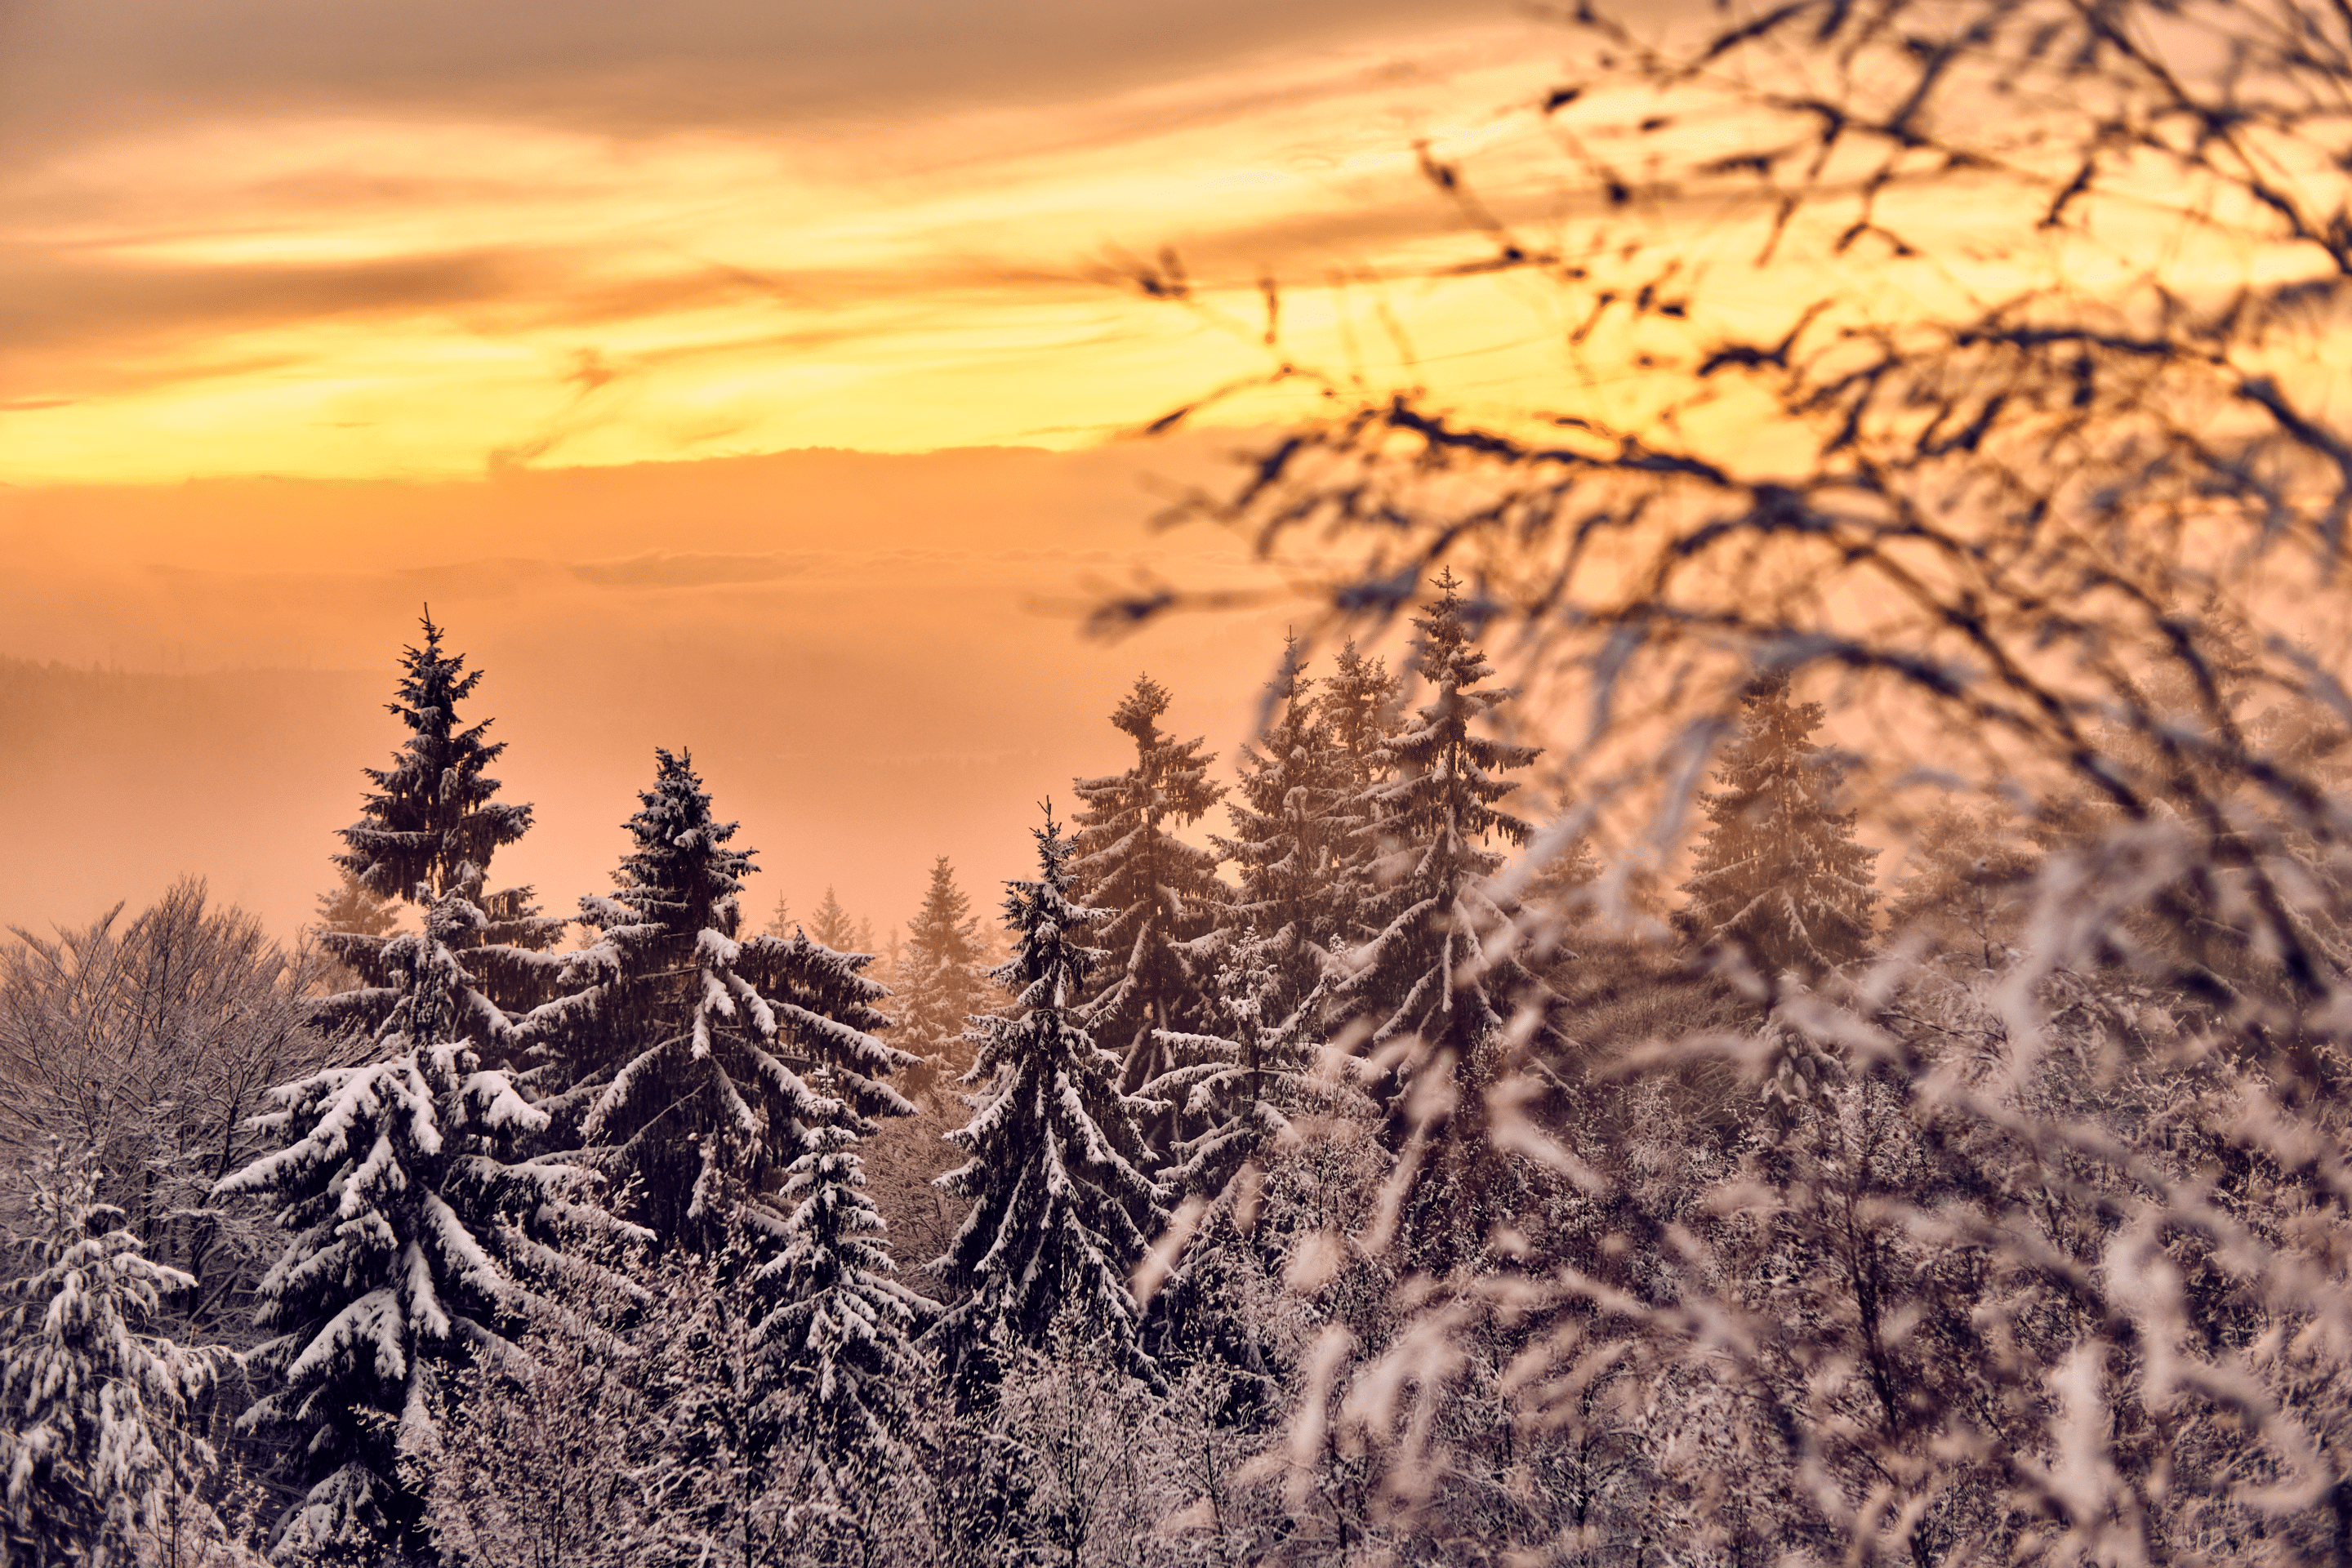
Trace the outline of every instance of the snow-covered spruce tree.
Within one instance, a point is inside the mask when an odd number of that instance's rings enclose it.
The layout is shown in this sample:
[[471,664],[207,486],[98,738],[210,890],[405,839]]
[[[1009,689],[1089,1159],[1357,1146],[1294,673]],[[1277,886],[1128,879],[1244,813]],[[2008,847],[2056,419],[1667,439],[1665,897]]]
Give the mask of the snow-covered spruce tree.
[[1295,1003],[1278,963],[1287,953],[1278,938],[1243,934],[1225,945],[1207,994],[1209,1033],[1171,1037],[1165,1044],[1183,1063],[1146,1086],[1145,1096],[1176,1105],[1202,1131],[1177,1144],[1161,1179],[1175,1192],[1213,1199],[1287,1127],[1286,1110],[1319,1097],[1321,1091],[1307,1079],[1320,1042],[1316,1028],[1326,994],[1320,986]]
[[518,1032],[563,1088],[548,1104],[560,1118],[574,1116],[610,1180],[635,1183],[636,1216],[662,1237],[706,1251],[719,1245],[737,1208],[780,1240],[782,1219],[769,1205],[783,1173],[824,1126],[870,1132],[869,1115],[908,1115],[913,1108],[881,1079],[913,1060],[874,1037],[887,1022],[874,1007],[885,992],[858,973],[865,961],[796,936],[737,938],[742,879],[752,870],[752,852],[729,847],[738,825],[718,821],[688,754],[656,749],[656,780],[626,826],[635,844],[614,873],[615,894],[581,900],[581,922],[602,932],[595,943],[562,958],[565,994],[531,1011]]
[[[457,705],[472,695],[484,672],[466,670],[464,656],[444,653],[443,631],[425,615],[423,646],[404,648],[393,712],[412,732],[389,768],[364,770],[373,785],[360,820],[341,832],[347,848],[333,860],[367,895],[404,900],[434,913],[425,922],[465,954],[469,1002],[454,1037],[468,1037],[489,1060],[506,1063],[509,1042],[503,1007],[518,1007],[543,993],[550,970],[537,953],[558,940],[565,921],[539,915],[528,886],[489,891],[485,881],[494,850],[518,840],[530,826],[531,806],[497,801],[499,784],[485,771],[504,752],[504,743],[485,741],[489,721],[465,727],[457,719]],[[321,1004],[321,1024],[378,1029],[402,993],[402,973],[415,971],[415,959],[395,949],[404,939],[356,926],[323,931],[320,945],[365,983]]]
[[430,1442],[442,1373],[452,1360],[505,1344],[513,1305],[568,1219],[601,1228],[610,1223],[586,1196],[587,1173],[572,1165],[519,1159],[518,1142],[548,1126],[497,1063],[518,1044],[492,989],[511,997],[543,988],[550,963],[531,951],[551,944],[564,923],[537,916],[527,889],[484,891],[489,856],[529,827],[530,807],[499,803],[487,768],[503,748],[482,740],[487,724],[461,728],[455,710],[481,679],[441,648],[441,630],[426,617],[424,647],[406,649],[394,712],[413,732],[391,769],[368,771],[375,787],[336,862],[366,890],[419,905],[422,929],[399,934],[330,933],[323,944],[369,983],[319,1005],[324,1023],[372,1028],[374,1047],[365,1064],[328,1069],[270,1091],[277,1109],[254,1121],[283,1144],[216,1184],[216,1195],[268,1195],[292,1241],[258,1287],[260,1323],[276,1333],[255,1355],[269,1391],[241,1419],[280,1439],[289,1480],[306,1494],[281,1520],[276,1552],[404,1550],[420,1544],[421,1503],[402,1477],[403,1458]]
[[1256,743],[1241,749],[1238,795],[1224,802],[1234,834],[1212,838],[1220,854],[1238,867],[1240,887],[1230,905],[1234,922],[1259,941],[1250,963],[1269,966],[1276,985],[1269,996],[1253,996],[1252,1005],[1271,1008],[1276,1024],[1303,1001],[1323,978],[1325,958],[1344,929],[1353,823],[1349,808],[1361,790],[1353,759],[1341,752],[1306,678],[1302,652],[1294,638],[1286,643],[1281,667],[1267,690],[1267,724]]
[[1366,902],[1378,889],[1370,868],[1379,852],[1370,791],[1391,778],[1395,762],[1386,748],[1402,728],[1399,679],[1382,658],[1363,656],[1351,638],[1335,655],[1333,671],[1319,682],[1316,697],[1317,714],[1329,741],[1343,797],[1336,805],[1331,826],[1340,841],[1327,896],[1331,905],[1325,922],[1349,941],[1365,936]]
[[1360,790],[1386,778],[1392,765],[1384,747],[1400,731],[1399,682],[1383,659],[1364,657],[1351,637],[1335,656],[1333,673],[1323,679],[1317,696],[1318,713],[1346,768],[1350,784]]
[[964,1037],[968,1018],[984,1009],[989,988],[976,921],[947,857],[936,860],[922,906],[910,923],[897,988],[897,1045],[919,1059],[926,1075],[955,1061],[968,1049]]
[[1250,1321],[1250,1290],[1264,1284],[1278,1251],[1253,1237],[1268,1162],[1299,1112],[1324,1109],[1335,1086],[1316,1082],[1310,1073],[1322,1044],[1315,1030],[1326,994],[1320,984],[1296,1002],[1276,961],[1286,953],[1275,940],[1243,932],[1223,945],[1209,994],[1213,1033],[1175,1037],[1166,1044],[1182,1064],[1146,1087],[1147,1097],[1177,1106],[1202,1132],[1175,1145],[1161,1180],[1185,1201],[1176,1228],[1191,1219],[1192,1235],[1175,1237],[1163,1279],[1144,1282],[1152,1321],[1149,1342],[1189,1359],[1204,1352],[1255,1381],[1256,1397],[1271,1395],[1273,1368],[1262,1342],[1265,1326]]
[[1121,773],[1073,782],[1083,806],[1076,817],[1076,882],[1087,904],[1104,912],[1097,934],[1107,956],[1094,973],[1089,1024],[1097,1038],[1122,1058],[1121,1088],[1132,1091],[1174,1065],[1165,1056],[1164,1033],[1191,1031],[1197,1026],[1198,995],[1184,946],[1211,931],[1230,893],[1216,879],[1216,855],[1175,838],[1170,829],[1197,821],[1224,793],[1206,777],[1213,756],[1202,754],[1202,739],[1179,742],[1158,729],[1171,695],[1146,675],[1111,714],[1112,722],[1136,744],[1136,763]]
[[[1418,616],[1414,671],[1430,698],[1383,750],[1394,775],[1365,792],[1378,848],[1371,868],[1376,886],[1366,905],[1372,933],[1347,955],[1350,973],[1333,985],[1335,1016],[1360,1042],[1387,1108],[1391,1138],[1402,1152],[1395,1190],[1408,1237],[1424,1237],[1437,1247],[1427,1262],[1440,1267],[1475,1244],[1482,1223],[1470,1192],[1493,1153],[1486,1134],[1486,1091],[1495,1082],[1504,1020],[1513,1006],[1531,1003],[1541,988],[1510,953],[1487,954],[1481,939],[1510,920],[1487,892],[1487,880],[1504,858],[1487,844],[1524,845],[1531,829],[1496,805],[1518,786],[1499,774],[1531,763],[1539,751],[1483,736],[1477,728],[1510,694],[1479,688],[1493,672],[1472,637],[1457,584],[1449,574],[1440,578],[1441,597]],[[1440,1151],[1443,1179],[1424,1181],[1421,1168]]]
[[195,1500],[215,1463],[211,1449],[187,1427],[187,1403],[210,1386],[215,1357],[143,1331],[167,1294],[194,1288],[194,1278],[148,1258],[120,1209],[99,1203],[96,1162],[53,1146],[37,1158],[28,1174],[29,1234],[17,1237],[23,1270],[6,1285],[0,1331],[0,1532],[6,1563],[25,1568],[123,1568],[157,1560],[166,1548],[193,1552],[222,1542],[219,1522]]
[[827,1517],[858,1528],[874,1498],[888,1489],[915,1465],[910,1441],[916,1421],[916,1393],[929,1376],[929,1358],[915,1346],[914,1336],[940,1309],[890,1278],[896,1268],[881,1238],[887,1226],[868,1195],[853,1131],[836,1123],[811,1130],[806,1149],[787,1171],[778,1204],[791,1208],[782,1226],[782,1249],[754,1272],[761,1300],[778,1303],[758,1322],[752,1340],[767,1396],[761,1413],[780,1435],[779,1455],[800,1469],[792,1488]]
[[1855,812],[1837,809],[1843,768],[1837,757],[1811,739],[1825,715],[1821,703],[1792,701],[1786,676],[1769,673],[1754,679],[1742,698],[1739,729],[1716,771],[1717,789],[1702,795],[1709,828],[1698,846],[1694,871],[1682,889],[1688,900],[1675,923],[1693,942],[1738,952],[1767,980],[1790,972],[1808,981],[1863,955],[1870,941],[1874,898],[1872,868],[1879,851],[1855,842]]
[[280,1521],[274,1554],[421,1547],[424,1507],[404,1477],[404,1460],[430,1447],[442,1384],[451,1366],[478,1353],[507,1352],[514,1306],[553,1256],[543,1238],[569,1220],[607,1230],[611,1225],[586,1197],[587,1173],[573,1165],[517,1159],[516,1141],[544,1130],[548,1117],[520,1096],[505,1072],[486,1068],[461,1032],[477,1016],[478,992],[456,956],[481,916],[469,900],[439,899],[425,910],[425,930],[393,940],[373,956],[380,967],[395,965],[393,1005],[379,1030],[373,1061],[329,1069],[270,1091],[278,1109],[256,1121],[286,1144],[220,1182],[215,1195],[268,1194],[293,1240],[259,1285],[261,1326],[276,1331],[252,1360],[269,1390],[240,1421],[278,1442],[289,1480],[305,1494]]
[[985,1398],[1016,1347],[1042,1345],[1065,1303],[1083,1313],[1116,1361],[1132,1372],[1155,1375],[1139,1339],[1139,1310],[1128,1281],[1160,1221],[1162,1190],[1143,1173],[1144,1150],[1135,1119],[1140,1102],[1119,1092],[1119,1058],[1097,1046],[1088,1026],[1093,1006],[1083,1000],[1088,970],[1104,956],[1081,940],[1105,915],[1072,900],[1072,847],[1048,809],[1038,840],[1039,877],[1008,883],[1007,922],[1019,935],[1013,957],[994,977],[1016,996],[1020,1017],[979,1019],[976,1062],[964,1081],[982,1085],[971,1121],[947,1137],[971,1159],[938,1182],[974,1205],[947,1254],[935,1264],[965,1294],[933,1330],[946,1366],[967,1398]]

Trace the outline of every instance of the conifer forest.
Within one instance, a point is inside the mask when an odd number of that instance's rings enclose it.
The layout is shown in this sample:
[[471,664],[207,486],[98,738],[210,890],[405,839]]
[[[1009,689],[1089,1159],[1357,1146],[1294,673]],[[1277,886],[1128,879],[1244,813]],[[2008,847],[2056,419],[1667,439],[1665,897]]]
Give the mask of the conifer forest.
[[[2341,1564],[2352,1563],[2352,706],[2346,577],[2352,453],[2339,352],[2352,317],[2352,11],[2307,0],[1796,0],[1727,10],[1679,52],[1587,7],[1559,19],[1578,64],[1531,115],[1589,205],[1560,237],[1484,195],[1476,160],[1420,153],[1460,242],[1417,280],[1502,275],[1555,317],[1572,364],[1645,374],[1636,422],[1559,402],[1494,420],[1291,355],[1276,278],[1243,331],[1302,411],[1162,520],[1231,535],[1297,613],[1241,742],[1194,734],[1185,671],[1153,659],[1158,624],[1233,609],[1236,590],[1157,580],[1098,597],[1089,626],[1149,668],[1105,717],[1097,775],[1037,778],[1024,874],[980,887],[941,856],[915,910],[792,909],[689,750],[646,749],[625,851],[599,889],[507,886],[498,868],[535,816],[500,784],[499,677],[429,611],[383,665],[399,750],[351,760],[357,797],[310,929],[282,941],[190,879],[153,904],[0,944],[1,1529],[9,1564],[488,1567],[1098,1564]],[[1174,253],[1123,264],[1135,310],[1223,311]],[[1232,387],[1171,390],[1159,434],[1206,417]]]

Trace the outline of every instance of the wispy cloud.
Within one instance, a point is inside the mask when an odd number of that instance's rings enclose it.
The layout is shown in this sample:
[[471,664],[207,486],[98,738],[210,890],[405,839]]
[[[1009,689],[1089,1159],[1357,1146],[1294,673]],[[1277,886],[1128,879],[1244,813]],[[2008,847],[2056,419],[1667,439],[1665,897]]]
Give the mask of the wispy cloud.
[[[103,48],[128,48],[113,87],[38,125],[22,106],[0,111],[0,478],[166,479],[209,472],[447,473],[835,445],[894,450],[1023,439],[1076,445],[1127,427],[1249,363],[1248,345],[1196,315],[1148,310],[1118,291],[1108,258],[1177,244],[1206,272],[1247,290],[1266,267],[1314,279],[1444,241],[1459,226],[1413,170],[1416,135],[1469,137],[1543,78],[1534,23],[1427,5],[1227,5],[1149,26],[1071,0],[984,8],[905,4],[813,13],[709,3],[652,30],[621,6],[582,5],[533,44],[518,26],[428,4],[392,39],[390,14],[350,6],[334,27],[259,0],[236,0],[259,56],[231,62],[164,8],[132,3],[155,28],[135,41],[60,5],[31,6],[0,80],[47,102]],[[57,68],[33,83],[25,52]]]

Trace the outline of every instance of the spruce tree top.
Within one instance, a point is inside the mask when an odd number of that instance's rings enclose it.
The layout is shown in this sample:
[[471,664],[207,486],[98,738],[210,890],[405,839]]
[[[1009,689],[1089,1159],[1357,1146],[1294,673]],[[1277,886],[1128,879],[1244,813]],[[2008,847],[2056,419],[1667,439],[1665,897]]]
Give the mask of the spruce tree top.
[[[574,1082],[621,1064],[682,1026],[697,1057],[708,1056],[712,1029],[740,1033],[759,1057],[781,1047],[807,1064],[823,1064],[856,1109],[868,1114],[906,1115],[912,1107],[879,1079],[912,1060],[874,1037],[889,1023],[875,1007],[887,989],[860,974],[864,957],[835,953],[798,933],[787,941],[765,934],[738,940],[743,878],[753,869],[754,852],[730,847],[740,824],[718,821],[688,753],[656,748],[657,779],[626,825],[634,845],[614,873],[615,893],[581,899],[582,922],[602,931],[598,942],[565,958],[565,976],[579,990],[534,1010],[523,1028],[538,1054],[565,1058]],[[786,1099],[806,1092],[788,1068],[771,1062],[759,1072],[793,1079]]]
[[730,847],[738,825],[717,820],[688,754],[656,749],[657,778],[627,824],[634,845],[615,872],[616,892],[581,900],[581,922],[602,932],[597,942],[562,958],[567,994],[533,1010],[519,1031],[563,1092],[549,1100],[567,1129],[575,1111],[584,1138],[609,1141],[618,1171],[640,1178],[640,1215],[656,1233],[707,1247],[723,1245],[730,1215],[746,1199],[763,1204],[818,1128],[837,1124],[860,1136],[873,1130],[867,1117],[911,1114],[913,1107],[882,1079],[914,1059],[874,1037],[888,1024],[874,1005],[888,993],[859,973],[867,959],[832,952],[798,932],[789,941],[761,935],[739,940],[742,878],[751,870],[752,853]]
[[1276,1023],[1312,989],[1320,973],[1318,951],[1328,950],[1355,902],[1348,880],[1356,818],[1349,809],[1357,785],[1350,761],[1340,753],[1312,695],[1300,647],[1295,638],[1286,640],[1280,668],[1266,690],[1266,723],[1256,743],[1241,748],[1237,796],[1225,802],[1233,836],[1212,836],[1218,851],[1238,867],[1240,886],[1234,906],[1244,928],[1269,944],[1256,956],[1275,968]]
[[1864,954],[1873,925],[1873,867],[1878,852],[1855,841],[1856,812],[1837,810],[1843,764],[1810,738],[1825,716],[1821,703],[1791,701],[1787,676],[1772,672],[1755,679],[1743,697],[1739,733],[1727,749],[1715,778],[1719,788],[1701,795],[1710,826],[1697,850],[1696,870],[1683,887],[1690,900],[1676,921],[1693,941],[1738,947],[1767,976],[1792,971],[1809,979]]
[[829,884],[818,907],[809,919],[807,929],[811,937],[818,943],[837,952],[849,952],[859,944],[856,925],[838,900],[834,888]]
[[1085,805],[1077,818],[1076,869],[1082,875],[1088,901],[1104,911],[1098,934],[1108,952],[1092,1024],[1108,1046],[1125,1053],[1124,1084],[1131,1089],[1167,1067],[1154,1032],[1191,1025],[1197,992],[1179,944],[1205,934],[1229,894],[1215,877],[1216,855],[1175,838],[1167,828],[1197,821],[1224,793],[1206,776],[1213,756],[1202,754],[1202,740],[1178,742],[1157,726],[1170,701],[1167,690],[1144,675],[1111,715],[1113,723],[1136,742],[1136,763],[1122,773],[1074,782],[1074,789]]
[[1383,660],[1365,658],[1350,638],[1335,657],[1334,673],[1324,679],[1318,701],[1319,713],[1349,770],[1353,783],[1360,788],[1385,775],[1384,744],[1398,728],[1394,709],[1399,683]]
[[1373,932],[1349,954],[1351,973],[1332,986],[1339,1011],[1360,1027],[1386,1079],[1381,1090],[1400,1130],[1422,1117],[1411,1087],[1427,1073],[1441,1070],[1458,1085],[1457,1142],[1477,1143],[1504,1008],[1533,1002],[1543,990],[1509,953],[1487,954],[1484,938],[1511,919],[1488,890],[1486,879],[1503,860],[1489,840],[1523,845],[1530,836],[1528,825],[1495,805],[1517,785],[1497,774],[1532,763],[1538,750],[1482,737],[1472,726],[1509,697],[1507,691],[1477,689],[1492,672],[1472,637],[1458,586],[1449,573],[1440,579],[1441,597],[1419,616],[1415,671],[1429,695],[1409,724],[1382,747],[1395,775],[1365,792],[1379,850],[1372,868],[1381,890],[1367,903]]
[[1014,1345],[1042,1343],[1058,1312],[1074,1306],[1104,1335],[1116,1359],[1151,1376],[1139,1337],[1139,1311],[1127,1282],[1159,1222],[1162,1190],[1142,1173],[1143,1146],[1134,1116],[1141,1103],[1119,1093],[1118,1056],[1096,1047],[1081,996],[1089,968],[1105,955],[1082,944],[1082,933],[1101,917],[1071,898],[1071,847],[1049,816],[1038,838],[1040,876],[1008,885],[1007,922],[1021,933],[1013,957],[994,974],[1018,998],[1022,1016],[977,1020],[978,1059],[965,1081],[986,1084],[969,1123],[948,1136],[971,1160],[938,1182],[974,1205],[938,1266],[971,1293],[941,1321],[938,1331],[951,1367],[965,1383],[987,1381]]
[[1134,688],[1111,713],[1112,724],[1135,742],[1137,763],[1126,773],[1076,782],[1074,788],[1087,807],[1079,816],[1078,847],[1087,862],[1119,858],[1139,834],[1170,820],[1180,826],[1196,821],[1223,797],[1223,790],[1206,777],[1214,754],[1201,755],[1202,738],[1181,742],[1160,731],[1157,722],[1171,702],[1170,693],[1148,675],[1139,675]]
[[971,915],[970,900],[958,885],[948,856],[940,856],[932,868],[923,905],[908,928],[907,945],[910,961],[961,965],[974,963],[982,956],[975,918]]
[[583,912],[614,942],[623,943],[688,940],[705,929],[733,938],[740,924],[740,897],[755,857],[753,852],[729,847],[740,824],[717,821],[688,753],[656,748],[656,778],[654,789],[639,792],[640,807],[625,825],[633,843],[613,876],[618,890],[608,897],[583,899]]
[[1442,844],[1475,861],[1481,876],[1500,863],[1500,856],[1470,850],[1467,841],[1500,838],[1513,845],[1526,844],[1532,832],[1527,822],[1494,807],[1518,785],[1496,776],[1500,771],[1526,767],[1540,754],[1540,748],[1509,744],[1475,733],[1472,725],[1510,699],[1507,689],[1475,689],[1495,671],[1475,645],[1457,583],[1448,572],[1440,578],[1441,598],[1414,620],[1419,632],[1414,668],[1431,698],[1381,749],[1397,776],[1376,791],[1382,839],[1400,841],[1409,854],[1414,847]]
[[484,771],[504,751],[504,743],[484,742],[490,721],[464,728],[456,710],[483,678],[480,670],[467,672],[463,655],[444,654],[441,630],[426,614],[423,619],[424,645],[404,649],[396,701],[386,706],[412,732],[389,769],[365,769],[376,790],[367,797],[362,819],[341,833],[348,850],[333,860],[373,893],[423,904],[451,892],[479,886],[496,849],[518,840],[530,826],[532,806],[494,801],[500,783]]
[[970,1016],[982,1011],[985,983],[976,921],[946,856],[936,861],[923,904],[911,923],[897,984],[900,1007],[898,1041],[904,1048],[929,1062],[954,1050]]

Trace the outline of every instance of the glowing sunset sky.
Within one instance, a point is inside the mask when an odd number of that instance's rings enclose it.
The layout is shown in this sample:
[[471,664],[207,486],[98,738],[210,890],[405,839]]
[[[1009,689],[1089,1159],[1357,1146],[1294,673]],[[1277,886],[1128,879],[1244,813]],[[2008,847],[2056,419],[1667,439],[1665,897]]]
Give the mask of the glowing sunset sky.
[[[14,483],[164,480],[231,472],[364,477],[474,474],[506,464],[614,464],[830,446],[898,452],[990,444],[1083,446],[1161,412],[1175,394],[1261,367],[1256,344],[1193,313],[1147,309],[1107,280],[1118,254],[1177,246],[1197,276],[1246,291],[1263,270],[1310,284],[1460,242],[1461,226],[1414,172],[1418,139],[1462,154],[1527,130],[1528,110],[1558,68],[1561,34],[1498,5],[1222,0],[1172,13],[1077,0],[968,6],[922,0],[842,6],[751,3],[503,5],[35,0],[0,9],[0,476]],[[1506,286],[1416,317],[1414,348],[1465,388],[1523,376],[1537,328]],[[1305,351],[1382,366],[1398,356],[1360,302],[1308,291],[1285,323]]]
[[[931,856],[954,855],[980,904],[1024,864],[1034,801],[1125,760],[1104,715],[1140,668],[1176,689],[1175,725],[1228,755],[1244,732],[1285,617],[1181,626],[1118,647],[1081,642],[1065,609],[1154,549],[1234,582],[1246,574],[1224,541],[1146,535],[1150,481],[1217,474],[1217,440],[1088,449],[1207,388],[1266,367],[1256,279],[1283,278],[1286,349],[1382,380],[1408,362],[1468,398],[1512,402],[1555,365],[1539,291],[1507,279],[1428,291],[1409,275],[1477,247],[1415,170],[1416,141],[1465,155],[1531,135],[1561,37],[1501,5],[1220,0],[1171,12],[1076,0],[856,5],[222,1],[17,0],[0,5],[0,805],[20,828],[0,865],[0,921],[78,921],[194,870],[287,931],[306,915],[362,781],[399,737],[380,707],[423,600],[490,674],[480,709],[515,747],[500,771],[541,824],[498,868],[562,908],[604,886],[655,744],[688,745],[767,867],[750,900],[810,906],[827,883],[885,927],[911,911]],[[1213,289],[1207,311],[1147,303],[1116,279],[1121,258],[1167,247]],[[1263,395],[1220,416],[1260,424],[1297,406]]]

